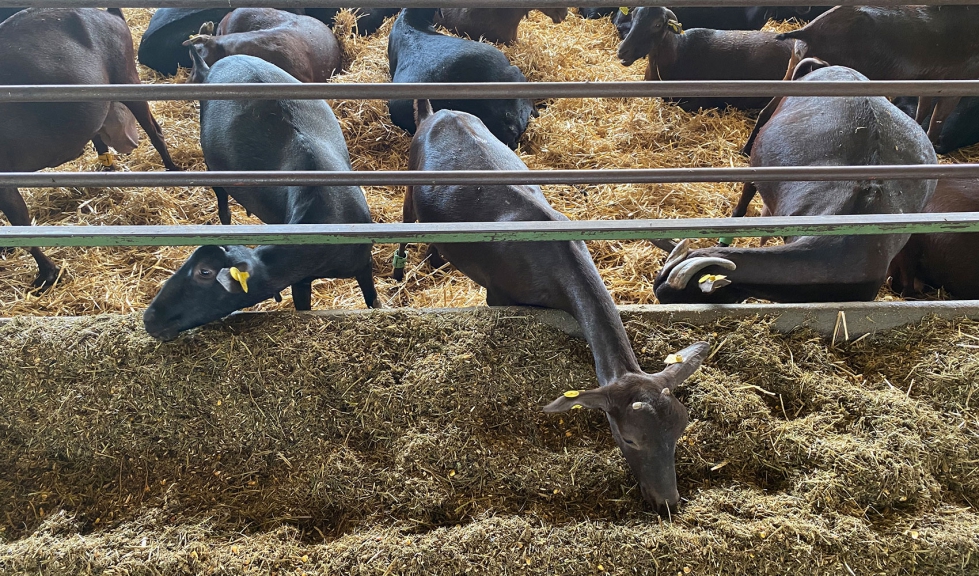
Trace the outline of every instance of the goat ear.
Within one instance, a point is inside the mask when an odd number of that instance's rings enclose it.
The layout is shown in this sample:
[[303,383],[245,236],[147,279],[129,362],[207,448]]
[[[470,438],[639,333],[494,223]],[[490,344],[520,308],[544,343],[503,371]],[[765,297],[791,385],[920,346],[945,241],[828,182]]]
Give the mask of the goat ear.
[[565,412],[575,408],[586,408],[602,410],[608,412],[610,405],[610,401],[606,390],[602,388],[592,389],[593,390],[581,391],[573,390],[566,392],[561,396],[543,408],[544,412],[550,413]]
[[216,279],[229,293],[246,293],[249,291],[248,282],[250,275],[247,263],[239,263],[229,268],[222,268],[218,273]]
[[667,357],[668,366],[659,374],[666,377],[665,389],[670,389],[674,388],[683,382],[693,374],[701,365],[708,355],[711,346],[706,342],[697,342]]
[[414,100],[413,104],[416,127],[420,125],[423,121],[433,114],[433,108],[429,99],[420,99],[418,100]]
[[194,46],[202,44],[206,42],[210,37],[206,35],[194,35],[187,40],[182,43],[183,46]]

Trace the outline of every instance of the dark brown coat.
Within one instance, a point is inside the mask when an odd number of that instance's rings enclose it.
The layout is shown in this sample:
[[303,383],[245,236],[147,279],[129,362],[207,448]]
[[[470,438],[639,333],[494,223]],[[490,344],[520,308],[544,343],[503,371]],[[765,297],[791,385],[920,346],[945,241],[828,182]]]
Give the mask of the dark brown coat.
[[[957,299],[979,299],[979,233],[945,233],[941,234],[913,234],[906,245],[890,264],[888,275],[891,279],[891,288],[903,296],[912,296],[929,288],[936,289],[941,288]],[[967,212],[979,212],[979,179],[940,180],[934,194],[924,209],[924,213]]]
[[[979,6],[908,6],[886,7],[862,6],[838,6],[815,19],[805,27],[778,36],[804,41],[808,49],[805,55],[817,57],[832,64],[853,68],[873,80],[914,80],[979,79]],[[956,107],[959,98],[922,98],[915,118],[920,124],[933,111],[927,132],[933,143],[938,141],[943,123]]]
[[[0,24],[0,85],[35,84],[140,84],[130,31],[120,9],[103,10],[83,8],[79,9],[29,9],[15,14]],[[109,143],[124,152],[135,146],[134,118],[147,133],[167,169],[177,169],[168,152],[161,130],[145,101],[118,103],[102,102],[50,103],[0,103],[0,172],[31,171],[58,166],[79,157],[91,140],[100,154],[107,153]],[[32,224],[26,205],[17,188],[0,188],[0,209],[13,225],[25,226]],[[37,248],[30,248],[40,270],[34,285],[40,287],[50,286],[58,276],[58,267]]]
[[[206,23],[199,34],[184,43],[191,46],[210,67],[221,58],[236,54],[251,55],[274,64],[302,82],[326,82],[341,68],[342,56],[337,39],[329,27],[315,18],[270,8],[239,8],[225,16],[215,30]],[[191,77],[198,81],[199,74],[192,68]]]
[[[441,8],[436,14],[435,22],[456,34],[467,36],[474,40],[484,39],[491,42],[507,44],[511,44],[517,40],[517,32],[519,24],[529,13],[532,9],[514,8]],[[548,16],[555,23],[563,22],[568,14],[568,8],[542,8],[538,10]]]
[[[656,297],[663,303],[735,303],[751,297],[786,302],[873,300],[886,277],[888,264],[907,242],[908,234],[885,235],[791,237],[784,245],[755,248],[720,247],[689,251],[685,242],[673,252],[654,282]],[[922,130],[884,97],[866,98],[785,97],[781,99],[766,122],[763,117],[751,150],[751,166],[770,166],[934,164],[938,158]],[[802,181],[746,183],[743,205],[757,190],[764,202],[763,215],[800,216],[921,212],[934,191],[935,181],[887,180],[879,181],[806,182]],[[818,69],[804,77],[802,81],[866,81],[866,77],[851,69],[835,66]],[[805,59],[796,70],[809,69],[814,62]]]
[[[648,8],[642,7],[629,12],[633,17],[633,26],[619,46],[618,55],[624,65],[629,66],[642,57],[649,57],[644,80],[777,80],[783,78],[792,50],[791,41],[776,40],[776,33],[757,31],[734,31],[697,28],[681,32],[681,27],[672,11],[664,8]],[[765,106],[770,98],[707,97],[674,99],[685,110],[729,106],[746,109],[756,109]]]
[[[640,484],[643,497],[665,516],[675,511],[679,499],[675,470],[674,446],[689,421],[686,410],[671,391],[694,372],[710,350],[704,341],[680,351],[684,360],[657,374],[646,374],[640,367],[616,309],[584,242],[493,242],[489,243],[435,244],[438,251],[453,265],[487,290],[488,305],[523,305],[564,310],[576,318],[593,352],[599,388],[563,395],[543,409],[548,412],[562,412],[578,406],[605,411],[614,437]],[[550,206],[538,186],[498,185],[429,185],[408,187],[404,205],[404,222],[497,222],[567,220]],[[410,149],[409,170],[527,170],[527,166],[473,115],[446,109],[433,114],[429,101],[417,101],[417,129]]]

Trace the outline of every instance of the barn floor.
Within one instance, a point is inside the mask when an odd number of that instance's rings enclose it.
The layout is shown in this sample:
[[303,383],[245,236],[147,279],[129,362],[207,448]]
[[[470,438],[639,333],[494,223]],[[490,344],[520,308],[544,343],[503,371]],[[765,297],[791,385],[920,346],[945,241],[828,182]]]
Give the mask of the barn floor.
[[935,320],[833,347],[811,333],[778,334],[764,320],[664,326],[630,313],[626,325],[643,367],[656,372],[667,354],[700,338],[712,342],[714,356],[677,392],[693,418],[677,450],[682,509],[670,524],[649,513],[600,413],[542,414],[540,407],[567,389],[594,387],[594,373],[587,345],[513,310],[479,309],[445,315],[392,311],[331,318],[301,314],[240,315],[161,344],[144,335],[138,315],[14,319],[0,326],[0,544],[0,573],[227,574],[378,574],[717,574],[975,574],[979,569],[979,408],[979,322]]

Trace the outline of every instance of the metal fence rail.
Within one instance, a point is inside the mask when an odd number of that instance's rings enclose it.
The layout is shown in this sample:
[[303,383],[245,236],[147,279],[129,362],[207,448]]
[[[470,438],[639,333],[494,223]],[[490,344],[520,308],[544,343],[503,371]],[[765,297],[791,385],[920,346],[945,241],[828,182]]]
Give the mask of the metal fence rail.
[[627,240],[690,237],[786,236],[855,234],[862,235],[922,232],[979,232],[979,212],[936,214],[890,214],[833,216],[651,220],[490,222],[404,224],[271,225],[213,226],[53,226],[7,227],[0,229],[0,246],[148,246],[171,245],[281,244],[353,244],[376,243],[532,241],[585,240]]
[[69,187],[218,186],[222,187],[257,186],[359,185],[376,186],[455,184],[462,185],[497,184],[585,184],[796,181],[898,180],[909,179],[979,178],[979,164],[940,164],[929,165],[826,166],[632,169],[532,170],[493,171],[489,170],[453,171],[209,171],[116,173],[92,172],[34,172],[0,173],[0,186],[21,187]]
[[[0,227],[0,246],[127,246],[235,244],[317,244],[360,243],[650,239],[684,237],[817,235],[931,232],[979,232],[979,213],[659,220],[429,224],[393,224],[211,227],[203,226]],[[979,95],[979,80],[943,81],[795,82],[773,81],[709,81],[401,84],[344,84],[86,85],[0,86],[0,102],[27,102],[234,99],[275,98],[305,99],[592,98],[602,97],[717,96],[958,96]],[[169,186],[339,185],[504,184],[570,184],[835,180],[979,178],[979,163],[929,166],[841,166],[510,171],[414,172],[409,171],[305,172],[0,173],[0,186],[33,187],[69,186],[88,187]],[[30,5],[35,7],[214,8],[260,7],[299,8],[314,2],[318,7],[387,7],[393,2],[380,0],[51,0],[0,0],[0,8]],[[567,6],[566,0],[477,0],[478,6],[539,8]],[[760,0],[671,0],[671,6],[760,6],[769,4]],[[440,7],[471,7],[473,0],[440,0]],[[429,0],[399,0],[400,7],[431,7]],[[607,0],[583,0],[576,5],[602,6]],[[782,0],[781,5],[809,5],[810,0]],[[979,0],[964,0],[957,4],[979,6]],[[883,1],[879,6],[902,6],[906,3]],[[843,1],[843,5],[863,5],[863,1]]]
[[444,83],[317,83],[241,84],[43,85],[14,85],[0,86],[0,102],[50,101],[65,102],[98,101],[236,99],[281,98],[296,99],[464,99],[659,97],[677,96],[684,97],[728,96],[752,97],[775,96],[962,96],[979,95],[979,80],[907,81],[832,81],[790,82],[779,80],[739,80],[733,81],[530,82]]

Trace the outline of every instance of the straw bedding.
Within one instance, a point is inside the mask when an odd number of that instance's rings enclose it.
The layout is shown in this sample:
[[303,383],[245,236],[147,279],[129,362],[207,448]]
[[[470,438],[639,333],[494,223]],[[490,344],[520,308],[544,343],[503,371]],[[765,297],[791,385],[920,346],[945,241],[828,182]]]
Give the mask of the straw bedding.
[[[22,250],[0,258],[0,316],[18,316],[0,327],[0,573],[86,574],[646,574],[779,574],[799,570],[815,574],[975,574],[979,569],[979,499],[978,323],[935,321],[832,348],[812,334],[778,335],[764,321],[664,327],[627,315],[627,329],[644,368],[656,372],[666,354],[700,338],[711,342],[715,353],[679,392],[693,419],[676,452],[682,513],[669,524],[649,512],[599,413],[542,414],[539,407],[566,389],[595,386],[588,346],[510,310],[481,309],[452,315],[399,311],[332,318],[309,315],[237,316],[160,344],[144,334],[138,314],[191,248],[86,249],[48,250],[66,271],[59,285],[39,296],[27,293],[35,264]],[[738,153],[751,121],[738,112],[689,114],[657,100],[551,100],[523,137],[520,153],[531,168],[568,168],[744,165]],[[179,224],[217,222],[213,194],[205,188],[185,189],[25,190],[37,224]],[[570,18],[558,27],[535,15],[507,54],[533,80],[639,80],[642,68],[626,69],[613,58],[617,39],[611,23]],[[739,193],[735,184],[546,186],[550,203],[574,219],[726,216]],[[334,101],[357,169],[404,169],[409,138],[389,122],[383,101]],[[405,286],[386,280],[392,246],[374,248],[380,293],[391,307],[482,305],[484,294],[459,273],[420,266],[415,248]],[[589,246],[618,303],[650,303],[652,277],[663,256],[645,242],[609,242]],[[202,171],[196,103],[152,103],[178,165]],[[341,35],[349,67],[337,82],[385,81],[387,24],[371,39]],[[314,284],[314,308],[362,307],[354,280]],[[366,189],[376,222],[400,221],[402,189]],[[146,140],[123,164],[132,171],[163,169]],[[151,12],[126,10],[137,40]],[[61,170],[94,170],[94,152]],[[143,69],[144,82],[172,82]],[[946,160],[974,160],[976,149]],[[236,207],[235,222],[250,221]],[[353,27],[345,13],[339,28]]]
[[266,573],[411,574],[642,574],[647,573],[806,574],[974,574],[979,568],[979,500],[978,322],[936,320],[832,349],[812,334],[779,335],[764,321],[664,327],[630,314],[624,320],[644,368],[658,371],[666,354],[699,338],[712,342],[713,355],[678,392],[693,420],[677,449],[677,471],[684,503],[671,524],[649,513],[600,413],[545,414],[539,408],[565,390],[595,386],[588,347],[511,309],[482,309],[452,315],[403,311],[328,318],[308,315],[238,316],[161,344],[144,335],[137,314],[58,319],[19,318],[0,326],[0,345],[6,356],[0,375],[0,572],[152,574]]
[[[745,165],[739,151],[751,127],[751,119],[742,113],[709,111],[691,115],[658,99],[564,99],[548,101],[521,141],[520,155],[532,169],[565,168],[620,168]],[[77,315],[104,312],[126,313],[144,308],[160,286],[191,252],[192,248],[62,248],[46,250],[64,270],[59,285],[41,296],[28,292],[36,271],[34,261],[22,249],[0,257],[0,315]],[[26,199],[36,223],[51,225],[168,225],[218,223],[213,192],[204,188],[75,189],[24,189]],[[643,61],[627,69],[616,60],[617,35],[609,20],[584,20],[574,15],[558,26],[537,12],[521,25],[519,42],[503,51],[533,81],[592,80],[641,80]],[[573,219],[727,217],[739,194],[739,184],[692,183],[672,185],[545,186],[550,203]],[[388,280],[393,245],[381,245],[374,250],[378,287],[383,301],[390,306],[469,306],[482,304],[485,296],[478,287],[456,271],[434,271],[419,262],[424,246],[413,249],[404,286]],[[390,122],[384,101],[332,101],[341,122],[356,170],[406,168],[409,136]],[[646,242],[594,242],[590,247],[613,297],[622,304],[654,302],[652,282],[664,255]],[[353,16],[341,12],[338,28],[348,67],[336,82],[389,82],[385,38],[391,22],[369,39],[342,33],[353,28]],[[151,102],[177,164],[188,170],[203,170],[196,102]],[[354,280],[316,281],[312,303],[316,309],[364,307]],[[365,189],[375,222],[401,221],[402,187],[374,187]],[[131,171],[163,170],[157,155],[144,135],[138,150],[120,162]],[[151,16],[150,10],[126,10],[137,43]],[[90,149],[84,157],[58,170],[96,170],[95,154]],[[185,71],[172,80],[141,67],[144,83],[183,82]],[[256,309],[290,309],[288,290],[284,303],[267,302]],[[236,208],[234,222],[256,222]]]

